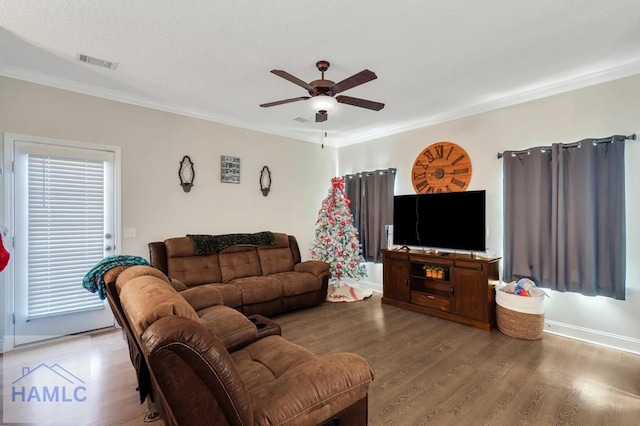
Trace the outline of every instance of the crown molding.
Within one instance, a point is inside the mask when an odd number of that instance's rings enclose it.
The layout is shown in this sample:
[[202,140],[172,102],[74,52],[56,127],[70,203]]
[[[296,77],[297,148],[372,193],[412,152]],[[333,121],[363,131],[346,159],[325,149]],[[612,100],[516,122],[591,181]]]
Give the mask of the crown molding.
[[[4,66],[0,65],[0,75],[19,80],[100,98],[156,110],[231,126],[296,140],[313,143],[318,142],[293,138],[285,133],[259,126],[251,125],[241,121],[176,104],[163,102],[119,91],[113,90],[41,73],[10,66]],[[332,146],[329,142],[324,144]]]
[[376,139],[431,126],[503,108],[572,91],[640,74],[640,57],[635,57],[628,61],[609,68],[593,71],[565,79],[548,82],[519,90],[509,94],[470,104],[454,110],[433,116],[423,120],[408,122],[402,125],[380,131],[363,134],[357,137],[344,139],[339,143],[340,147],[366,142]]
[[180,105],[162,102],[139,96],[115,90],[95,86],[59,77],[14,67],[10,66],[5,66],[0,69],[0,75],[20,80],[56,88],[105,99],[182,115],[232,125],[237,125],[234,121],[226,118],[214,115]]
[[[625,62],[605,69],[589,72],[563,79],[545,82],[532,87],[526,87],[505,95],[498,95],[493,98],[483,100],[446,112],[415,121],[408,121],[398,126],[378,131],[363,133],[355,137],[325,140],[325,145],[333,147],[342,147],[370,141],[475,115],[599,84],[640,74],[640,57],[635,57]],[[245,129],[310,143],[319,144],[320,142],[302,137],[293,137],[285,132],[251,124],[227,117],[213,114],[181,105],[163,102],[114,90],[103,88],[58,77],[14,67],[3,65],[0,61],[0,75],[29,82],[138,106]]]

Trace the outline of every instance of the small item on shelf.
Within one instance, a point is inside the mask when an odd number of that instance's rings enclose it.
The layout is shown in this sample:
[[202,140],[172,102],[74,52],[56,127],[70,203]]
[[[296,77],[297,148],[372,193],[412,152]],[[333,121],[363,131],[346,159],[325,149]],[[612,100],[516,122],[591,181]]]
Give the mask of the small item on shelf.
[[429,265],[423,265],[423,267],[422,267],[425,272],[425,276],[429,278],[444,279],[445,275],[445,269],[444,267]]
[[430,265],[423,265],[422,267],[425,272],[425,276],[427,277],[431,277],[432,275],[432,270]]
[[444,277],[444,269],[441,267],[437,267],[435,273],[434,278],[443,279]]

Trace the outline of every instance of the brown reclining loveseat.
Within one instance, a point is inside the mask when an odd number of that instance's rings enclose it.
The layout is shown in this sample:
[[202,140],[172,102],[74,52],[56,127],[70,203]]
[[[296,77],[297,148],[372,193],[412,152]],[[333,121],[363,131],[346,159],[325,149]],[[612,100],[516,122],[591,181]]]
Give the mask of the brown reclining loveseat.
[[[153,391],[165,425],[367,425],[367,394],[374,375],[368,362],[356,354],[334,353],[318,356],[276,334],[261,335],[252,322],[229,307],[217,306],[214,321],[207,320],[206,313],[199,312],[171,286],[169,280],[150,267],[134,266],[119,274],[115,284],[124,317],[142,352],[149,369]],[[220,333],[227,339],[226,343],[218,337]],[[235,326],[240,330],[233,336]],[[229,342],[236,350],[229,350]]]
[[[201,286],[181,291],[180,295],[189,303],[200,319],[222,342],[230,352],[243,347],[249,343],[270,334],[280,334],[280,327],[274,322],[260,315],[253,315],[247,318],[241,313],[223,305],[222,297],[217,288],[210,286]],[[122,327],[124,336],[128,345],[131,362],[136,371],[138,390],[141,404],[147,401],[149,408],[149,412],[146,417],[152,418],[157,415],[157,408],[152,390],[150,377],[147,364],[137,338],[126,317],[120,299],[120,285],[139,276],[153,276],[173,284],[162,272],[154,268],[117,266],[105,273],[104,278],[106,289],[107,299],[118,324]],[[122,273],[122,279],[117,280]]]
[[[150,263],[169,277],[182,283],[187,288],[210,285],[216,287],[222,295],[224,305],[234,308],[247,315],[260,314],[270,317],[280,313],[316,305],[326,301],[329,276],[329,264],[321,261],[301,261],[300,251],[295,237],[282,233],[266,233],[252,234],[234,234],[211,236],[191,236],[170,238],[162,242],[149,242]],[[268,234],[270,240],[268,244],[256,245],[243,245],[233,244],[234,236],[249,236],[259,234]],[[222,242],[232,241],[218,250],[199,247],[197,237],[210,237],[215,244],[220,238]]]

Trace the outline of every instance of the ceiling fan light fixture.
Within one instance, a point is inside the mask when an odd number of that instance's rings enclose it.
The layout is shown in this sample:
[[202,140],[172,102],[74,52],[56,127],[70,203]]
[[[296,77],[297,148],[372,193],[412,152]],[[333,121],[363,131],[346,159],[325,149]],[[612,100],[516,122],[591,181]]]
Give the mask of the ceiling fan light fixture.
[[325,95],[319,95],[311,99],[311,105],[313,110],[318,111],[320,110],[331,111],[335,109],[337,105],[337,102],[335,98]]

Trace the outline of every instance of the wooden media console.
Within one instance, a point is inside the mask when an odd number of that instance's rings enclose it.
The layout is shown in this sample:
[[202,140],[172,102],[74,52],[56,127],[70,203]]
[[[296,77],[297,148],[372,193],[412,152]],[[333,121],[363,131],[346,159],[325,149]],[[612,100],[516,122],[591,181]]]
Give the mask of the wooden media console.
[[499,257],[482,257],[469,254],[440,253],[416,250],[404,251],[383,249],[383,303],[476,327],[488,331],[495,325],[495,284],[499,278]]

